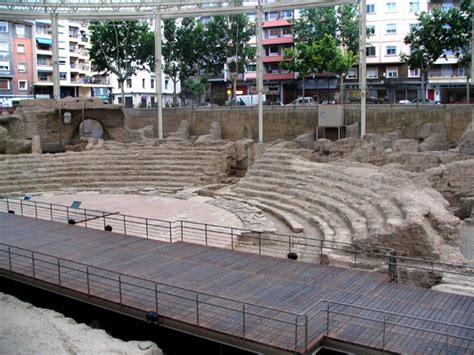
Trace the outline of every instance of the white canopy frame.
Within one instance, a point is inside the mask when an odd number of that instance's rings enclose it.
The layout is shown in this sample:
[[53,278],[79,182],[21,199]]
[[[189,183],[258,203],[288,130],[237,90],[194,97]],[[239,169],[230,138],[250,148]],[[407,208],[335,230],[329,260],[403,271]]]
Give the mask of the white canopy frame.
[[110,20],[155,19],[155,50],[158,133],[159,140],[163,138],[162,85],[162,61],[161,50],[162,44],[161,21],[167,18],[195,17],[249,13],[256,14],[257,36],[257,74],[259,142],[263,144],[263,105],[262,94],[263,90],[262,33],[263,13],[272,11],[333,6],[354,3],[358,3],[360,16],[359,29],[360,42],[359,49],[359,84],[361,99],[360,117],[361,127],[361,137],[365,136],[366,128],[366,0],[275,0],[271,3],[260,0],[244,1],[242,6],[234,6],[228,1],[188,0],[44,0],[1,0],[0,5],[0,18],[8,20],[23,20],[50,19],[52,25],[53,47],[53,76],[54,98],[60,98],[60,92],[58,42],[58,19],[85,20]]

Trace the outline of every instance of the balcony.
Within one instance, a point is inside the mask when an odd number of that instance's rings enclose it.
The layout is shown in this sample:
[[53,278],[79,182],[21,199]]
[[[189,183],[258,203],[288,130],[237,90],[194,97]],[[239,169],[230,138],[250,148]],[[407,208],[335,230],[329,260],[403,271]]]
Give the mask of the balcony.
[[456,68],[452,69],[445,70],[441,69],[437,69],[429,71],[428,75],[430,83],[434,84],[439,83],[465,83],[467,78],[464,68]]
[[283,55],[268,55],[270,56],[266,56],[262,57],[263,64],[264,63],[280,62],[285,61],[285,60]]
[[291,26],[291,24],[287,19],[283,19],[279,18],[280,19],[270,20],[272,19],[263,22],[262,27],[262,28],[281,27],[287,26]]
[[53,67],[51,63],[43,64],[39,64],[38,62],[37,67],[37,71],[47,72],[51,72],[53,71]]
[[262,41],[262,43],[265,47],[265,45],[269,45],[288,44],[292,44],[294,43],[293,36],[291,35],[283,35],[281,36],[280,36],[265,38]]
[[295,79],[295,74],[286,70],[273,70],[270,72],[264,73],[264,80],[290,80]]

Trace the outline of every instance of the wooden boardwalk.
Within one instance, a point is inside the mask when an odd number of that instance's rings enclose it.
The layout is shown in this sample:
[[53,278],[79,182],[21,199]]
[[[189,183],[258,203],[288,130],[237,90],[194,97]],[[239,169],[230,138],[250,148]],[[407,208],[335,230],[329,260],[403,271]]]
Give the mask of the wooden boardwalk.
[[142,311],[157,310],[161,317],[195,328],[197,335],[201,329],[241,340],[251,349],[254,343],[281,351],[305,353],[313,348],[325,337],[371,348],[403,353],[474,353],[474,298],[389,283],[388,275],[320,265],[227,250],[180,242],[168,243],[9,214],[0,213],[0,269],[11,277],[24,275],[78,292],[91,299],[102,299]]

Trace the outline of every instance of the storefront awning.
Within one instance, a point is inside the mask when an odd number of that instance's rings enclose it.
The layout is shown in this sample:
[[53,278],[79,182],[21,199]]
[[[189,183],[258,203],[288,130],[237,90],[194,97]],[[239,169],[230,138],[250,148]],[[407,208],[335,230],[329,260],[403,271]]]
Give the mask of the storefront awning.
[[52,45],[52,39],[44,38],[36,38],[37,43],[44,45]]

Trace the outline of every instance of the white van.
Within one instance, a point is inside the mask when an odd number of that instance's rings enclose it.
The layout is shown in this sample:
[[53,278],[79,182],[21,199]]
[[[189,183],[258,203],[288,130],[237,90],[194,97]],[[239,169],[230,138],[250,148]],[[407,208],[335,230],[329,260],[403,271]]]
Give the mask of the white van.
[[285,105],[287,106],[291,106],[308,105],[316,105],[316,103],[312,97],[299,97],[292,102],[288,104]]

